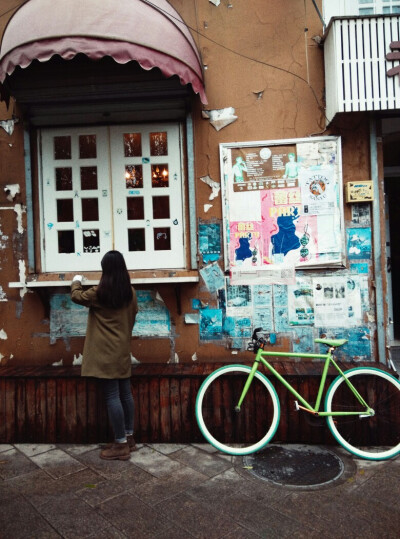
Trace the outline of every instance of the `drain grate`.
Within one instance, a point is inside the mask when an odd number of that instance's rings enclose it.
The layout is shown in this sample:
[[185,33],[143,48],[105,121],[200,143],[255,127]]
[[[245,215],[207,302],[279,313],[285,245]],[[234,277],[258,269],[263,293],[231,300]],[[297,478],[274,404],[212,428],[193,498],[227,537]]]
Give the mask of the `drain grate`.
[[257,477],[277,484],[296,487],[304,487],[319,486],[333,482],[341,477],[345,468],[343,461],[332,451],[316,446],[294,445],[279,445],[271,444],[260,452],[243,457],[244,466],[249,472]]

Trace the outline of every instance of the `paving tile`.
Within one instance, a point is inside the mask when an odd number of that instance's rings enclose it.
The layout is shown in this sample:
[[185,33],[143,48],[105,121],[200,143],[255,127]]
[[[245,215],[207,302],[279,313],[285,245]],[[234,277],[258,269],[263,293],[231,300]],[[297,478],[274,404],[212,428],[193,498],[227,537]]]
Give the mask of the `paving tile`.
[[17,498],[9,499],[2,499],[0,506],[0,519],[1,527],[0,536],[5,539],[11,538],[13,539],[40,538],[44,538],[52,539],[60,536],[36,510],[21,496]]
[[164,536],[164,532],[171,528],[172,524],[167,517],[156,509],[145,504],[141,500],[130,494],[123,494],[99,505],[97,509],[101,515],[121,531],[129,537],[150,537],[152,538],[158,534]]
[[68,453],[73,456],[76,456],[81,455],[88,452],[99,449],[99,445],[97,444],[58,444],[58,448]]
[[13,445],[7,444],[0,444],[0,453],[4,452],[5,451],[10,451],[8,450],[13,449]]
[[231,462],[221,459],[217,454],[211,454],[193,446],[188,446],[173,455],[174,459],[210,477],[219,474],[232,466]]
[[133,466],[130,460],[126,461],[112,460],[112,461],[100,459],[100,451],[98,447],[97,449],[75,456],[74,458],[106,479],[115,479],[119,478],[128,471]]
[[209,505],[195,500],[184,493],[166,500],[162,504],[158,504],[157,508],[160,513],[193,536],[199,538],[215,539],[223,537],[231,531],[233,526],[232,519],[222,512],[217,512]]
[[73,474],[65,476],[59,479],[55,479],[50,476],[43,470],[37,470],[28,474],[11,479],[7,483],[20,492],[23,493],[32,505],[37,508],[43,505],[61,497],[81,490],[85,488],[89,488],[102,482],[104,478],[96,474],[91,470],[86,469]]
[[65,539],[72,539],[87,537],[93,534],[93,529],[99,533],[106,529],[110,524],[92,508],[72,494],[66,494],[58,497],[45,504],[38,507],[40,514],[47,520],[50,525],[60,533]]
[[233,469],[229,469],[216,476],[215,476],[188,490],[187,489],[187,494],[195,500],[199,500],[212,506],[215,504],[219,504],[220,500],[224,499],[228,496],[241,491],[245,485],[245,480]]
[[130,490],[134,494],[144,502],[150,505],[155,505],[175,495],[203,482],[208,479],[208,477],[184,465],[170,475],[157,478],[153,476],[146,484],[134,484]]
[[37,469],[37,466],[29,459],[18,451],[13,448],[0,453],[0,477],[4,479],[8,479],[19,475],[23,475]]
[[154,476],[159,477],[169,475],[176,471],[180,468],[180,464],[174,460],[172,460],[167,456],[160,453],[154,449],[144,445],[140,450],[131,453],[130,462],[143,469]]
[[15,444],[14,447],[20,451],[25,455],[28,457],[31,457],[36,455],[42,453],[49,451],[56,448],[56,446],[52,444]]
[[147,444],[145,445],[165,455],[169,455],[184,448],[186,444],[177,444],[160,443],[156,444]]
[[[88,538],[99,539],[126,539],[124,538],[128,537],[119,530],[113,526],[110,526],[100,532],[98,531],[94,531],[92,535],[87,536]],[[137,539],[139,539],[138,536]]]
[[78,471],[84,469],[84,465],[60,449],[54,449],[47,452],[31,457],[31,461],[50,475],[55,478],[58,478]]

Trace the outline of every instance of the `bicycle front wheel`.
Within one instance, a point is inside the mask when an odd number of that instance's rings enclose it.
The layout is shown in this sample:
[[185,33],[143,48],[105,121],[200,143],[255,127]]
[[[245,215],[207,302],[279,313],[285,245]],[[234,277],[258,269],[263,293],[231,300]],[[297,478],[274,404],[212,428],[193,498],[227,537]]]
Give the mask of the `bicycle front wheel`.
[[400,384],[398,380],[388,373],[372,367],[360,367],[345,372],[344,374],[374,412],[372,416],[363,414],[366,408],[362,406],[341,376],[335,379],[329,388],[326,397],[326,412],[347,412],[358,411],[361,415],[345,416],[327,416],[327,422],[331,432],[338,442],[351,453],[363,458],[373,460],[382,460],[390,458],[400,453]]
[[259,450],[269,442],[276,432],[280,416],[280,406],[278,397],[272,383],[262,374],[257,371],[239,411],[235,410],[250,372],[252,368],[242,365],[229,365],[215,371],[205,379],[198,392],[195,409],[197,422],[202,433],[208,442],[221,451],[233,455],[245,455]]

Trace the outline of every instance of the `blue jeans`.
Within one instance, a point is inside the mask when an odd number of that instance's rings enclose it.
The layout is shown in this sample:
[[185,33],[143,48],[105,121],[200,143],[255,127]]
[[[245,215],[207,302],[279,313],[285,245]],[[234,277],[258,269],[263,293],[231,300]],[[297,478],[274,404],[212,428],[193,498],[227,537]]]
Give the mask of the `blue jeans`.
[[103,389],[105,397],[109,419],[113,430],[116,442],[125,442],[127,434],[133,434],[134,410],[134,403],[131,388],[130,378],[124,379],[103,379]]

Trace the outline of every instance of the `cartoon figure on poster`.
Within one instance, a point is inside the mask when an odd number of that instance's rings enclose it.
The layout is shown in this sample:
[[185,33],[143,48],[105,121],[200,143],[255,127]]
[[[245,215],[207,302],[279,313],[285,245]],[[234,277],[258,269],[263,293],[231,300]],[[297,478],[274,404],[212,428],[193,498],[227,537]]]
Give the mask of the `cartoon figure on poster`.
[[289,153],[288,154],[288,158],[290,160],[286,163],[285,167],[285,171],[283,177],[284,178],[294,179],[298,177],[298,173],[300,169],[300,164],[296,162],[296,158],[295,153],[291,152]]
[[241,156],[237,156],[236,159],[235,163],[232,168],[232,170],[234,178],[234,182],[237,183],[241,183],[245,181],[243,174],[244,171],[247,175],[247,167],[246,163]]

